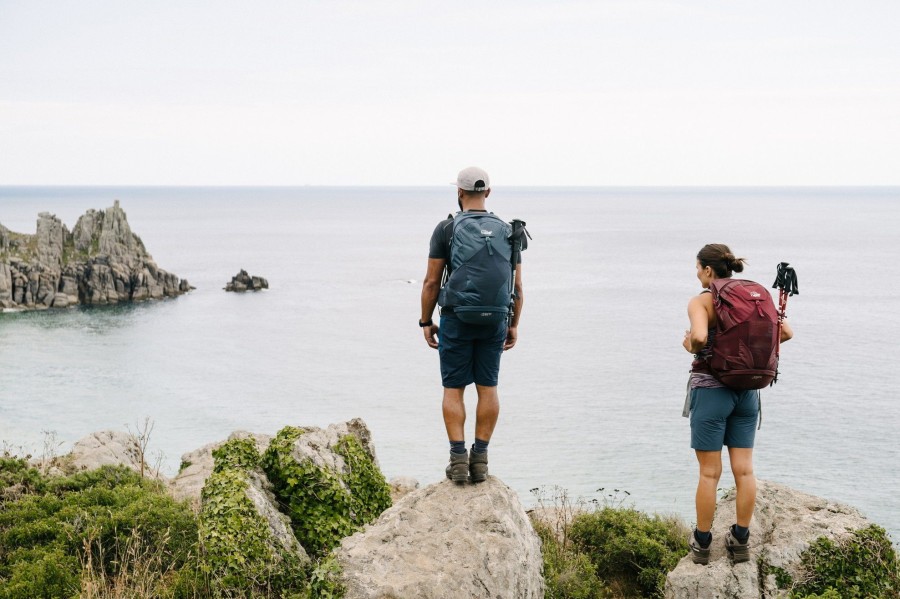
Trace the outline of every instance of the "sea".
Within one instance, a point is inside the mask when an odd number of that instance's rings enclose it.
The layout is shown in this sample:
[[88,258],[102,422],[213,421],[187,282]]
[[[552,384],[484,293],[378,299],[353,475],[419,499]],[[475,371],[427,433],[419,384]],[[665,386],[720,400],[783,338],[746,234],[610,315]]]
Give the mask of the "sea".
[[[705,243],[726,243],[749,263],[742,276],[771,286],[777,263],[788,262],[796,269],[800,293],[788,299],[787,314],[796,336],[782,348],[779,381],[762,392],[762,421],[754,450],[756,476],[854,506],[900,540],[900,187],[827,188],[497,188],[488,198],[488,208],[507,220],[522,218],[533,238],[523,256],[524,306],[517,345],[502,357],[500,381],[501,414],[490,448],[491,470],[532,507],[564,494],[569,500],[628,506],[693,521],[697,463],[689,444],[689,423],[681,414],[691,356],[682,348],[688,300],[700,291],[694,257]],[[71,230],[80,214],[119,202],[158,266],[188,280],[197,289],[178,298],[130,305],[0,314],[0,441],[6,451],[32,454],[65,453],[77,439],[100,429],[137,430],[151,422],[150,455],[170,477],[177,472],[182,454],[241,430],[273,434],[286,425],[322,426],[360,416],[370,426],[385,477],[410,476],[424,485],[441,480],[449,449],[441,415],[441,385],[437,352],[427,347],[417,323],[430,234],[438,222],[457,209],[455,188],[439,187],[0,187],[0,223],[15,232],[34,233],[38,213],[55,213]],[[268,290],[241,294],[222,291],[240,269],[269,279]],[[475,391],[467,391],[467,440],[474,436]],[[721,489],[734,485],[726,458]]]

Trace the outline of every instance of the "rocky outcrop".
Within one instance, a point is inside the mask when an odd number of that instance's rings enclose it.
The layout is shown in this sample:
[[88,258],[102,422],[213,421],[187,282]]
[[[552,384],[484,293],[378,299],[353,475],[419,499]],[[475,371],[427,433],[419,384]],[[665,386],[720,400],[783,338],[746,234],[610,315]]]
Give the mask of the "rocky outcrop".
[[[181,466],[177,475],[169,482],[169,490],[176,499],[188,501],[195,510],[199,510],[202,488],[213,471],[215,463],[212,452],[222,446],[226,441],[221,441],[208,444],[190,452],[183,454],[181,458]],[[226,440],[241,439],[253,439],[257,450],[260,455],[264,453],[273,437],[268,435],[251,433],[246,431],[233,431]]]
[[293,533],[290,519],[280,511],[270,483],[262,469],[256,439],[249,436],[230,439],[212,452],[215,467],[203,486],[199,534],[207,562],[214,577],[223,581],[226,586],[246,589],[269,588],[272,583],[279,587],[293,579],[309,561],[309,557]]
[[117,200],[112,207],[102,211],[90,210],[79,218],[71,233],[56,216],[45,212],[39,214],[35,235],[14,234],[0,225],[0,309],[42,309],[75,305],[100,305],[177,296],[193,289],[187,281],[159,268],[138,236],[131,231],[126,215]]
[[461,486],[445,481],[410,493],[362,531],[344,540],[337,552],[347,599],[406,597],[445,599],[478,597],[520,599],[544,597],[540,542],[515,493],[494,476],[483,483]]
[[232,278],[231,282],[226,284],[225,291],[232,292],[257,291],[263,289],[268,289],[269,285],[267,279],[257,276],[250,276],[243,268],[239,273]]
[[61,460],[68,469],[79,470],[93,470],[107,465],[114,466],[123,465],[148,477],[164,480],[164,478],[153,465],[147,462],[149,456],[142,456],[139,441],[135,435],[119,431],[107,430],[93,433],[75,442],[71,452]]
[[[544,595],[540,542],[515,493],[494,476],[479,485],[454,485],[446,481],[419,490],[417,480],[397,477],[389,487],[379,469],[370,431],[360,418],[326,427],[285,427],[273,437],[240,431],[233,432],[227,441],[208,444],[183,456],[181,472],[168,484],[175,497],[193,502],[199,513],[199,533],[204,559],[214,578],[237,595],[249,588],[276,597],[281,591],[304,585],[310,559],[334,558],[342,572],[328,571],[347,587],[346,597],[441,597],[540,598]],[[121,464],[138,470],[141,462],[135,435],[103,430],[80,440],[66,458],[79,470]],[[391,508],[391,494],[402,498]]]
[[[377,517],[391,505],[390,490],[380,470],[369,430],[361,419],[354,419],[343,423],[333,424],[324,429],[316,427],[284,427],[273,439],[263,457],[263,466],[274,486],[276,494],[291,517],[293,528],[300,543],[312,553],[320,555],[337,545],[340,541]],[[327,498],[327,508],[322,507],[323,498]]]
[[669,599],[707,598],[712,599],[745,599],[787,596],[786,590],[778,588],[777,580],[779,571],[793,577],[798,574],[801,554],[820,537],[836,540],[863,529],[872,524],[853,508],[800,492],[776,483],[758,481],[758,493],[754,515],[751,525],[751,556],[748,562],[732,565],[725,552],[723,542],[727,528],[735,521],[735,494],[732,490],[718,503],[713,530],[713,546],[709,564],[704,566],[694,564],[686,556],[667,577],[665,595]]

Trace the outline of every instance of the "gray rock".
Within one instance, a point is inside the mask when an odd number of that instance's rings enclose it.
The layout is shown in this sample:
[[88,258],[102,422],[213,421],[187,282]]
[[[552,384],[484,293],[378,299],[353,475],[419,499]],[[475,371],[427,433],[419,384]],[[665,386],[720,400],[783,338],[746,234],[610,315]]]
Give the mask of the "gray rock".
[[10,309],[14,307],[15,303],[13,300],[13,282],[11,269],[9,264],[0,261],[0,309]]
[[36,227],[37,257],[39,262],[52,268],[59,268],[62,263],[64,237],[70,235],[60,220],[54,215],[44,212],[39,214]]
[[392,504],[396,504],[400,499],[419,488],[419,482],[415,478],[407,477],[396,477],[388,481],[391,491]]
[[[90,210],[80,218],[70,233],[54,214],[44,213],[39,214],[35,235],[14,234],[0,227],[0,308],[42,309],[80,304],[109,304],[177,296],[193,289],[187,281],[158,268],[139,237],[131,231],[124,211],[117,200],[112,207],[102,211]],[[59,293],[67,296],[66,302],[58,298]]]
[[[213,451],[222,445],[226,441],[220,441],[205,445],[202,447],[182,455],[180,472],[169,482],[169,491],[176,499],[188,501],[195,510],[199,510],[202,490],[207,479],[213,471],[214,465]],[[245,431],[234,431],[229,436],[227,440],[239,438],[251,438],[255,440],[257,448],[260,454],[264,452],[272,439],[270,435],[258,434]]]
[[370,431],[364,421],[358,417],[347,422],[332,424],[324,429],[316,427],[303,427],[305,433],[294,442],[291,453],[293,459],[301,463],[308,461],[320,468],[324,468],[338,474],[343,485],[343,476],[349,473],[343,457],[333,450],[345,436],[352,435],[358,439],[362,447],[376,466],[380,469]]
[[234,292],[241,292],[250,290],[255,291],[268,288],[269,286],[267,279],[257,276],[250,276],[245,270],[241,269],[238,274],[234,276],[230,282],[226,284],[225,291]]
[[[140,451],[137,440],[133,435],[119,431],[106,430],[92,433],[76,442],[65,461],[77,470],[93,470],[106,465],[123,465],[137,472],[141,472],[141,460]],[[165,480],[165,477],[157,472],[153,472],[150,464],[144,463],[144,476]]]
[[247,496],[253,503],[259,515],[267,522],[270,535],[275,544],[283,550],[297,556],[301,563],[309,563],[308,554],[298,541],[292,530],[289,517],[278,510],[277,503],[273,493],[271,484],[261,469],[256,469],[248,473],[248,484],[246,492]]
[[344,540],[336,552],[347,590],[346,599],[405,597],[451,599],[455,598],[538,599],[544,596],[540,542],[515,493],[494,476],[479,485],[458,485],[445,481],[410,493],[362,531]]
[[[247,582],[258,576],[274,575],[282,570],[302,567],[309,562],[309,557],[294,535],[288,516],[280,512],[270,482],[260,467],[245,468],[231,464],[225,464],[210,473],[202,491],[200,517],[201,541],[210,560],[214,576],[220,576],[230,571],[241,578],[244,574],[235,574],[228,564],[233,561],[236,551],[240,552],[249,532],[255,537],[260,523],[266,532],[256,541],[261,541],[267,549],[260,553],[242,554],[248,575]],[[243,494],[246,501],[234,501],[238,494]],[[248,436],[259,442],[254,435],[244,433],[236,436]],[[229,509],[221,509],[224,501]]]
[[694,565],[686,556],[667,577],[665,595],[667,599],[705,598],[714,599],[744,599],[786,596],[786,592],[777,589],[774,574],[767,573],[769,567],[781,568],[793,576],[797,574],[801,554],[817,539],[824,536],[833,539],[845,537],[872,524],[853,508],[801,492],[772,482],[758,481],[758,492],[754,515],[751,524],[751,553],[749,562],[732,565],[725,552],[724,541],[726,531],[735,520],[735,492],[731,491],[718,503],[713,530],[713,543],[709,566]]

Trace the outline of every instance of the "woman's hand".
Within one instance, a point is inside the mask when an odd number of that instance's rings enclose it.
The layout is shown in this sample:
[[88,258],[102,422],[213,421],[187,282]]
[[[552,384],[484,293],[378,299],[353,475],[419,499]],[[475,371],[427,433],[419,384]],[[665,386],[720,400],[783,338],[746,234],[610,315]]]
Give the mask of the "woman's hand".
[[683,346],[687,351],[692,353],[691,348],[690,329],[686,330],[685,331],[683,342]]

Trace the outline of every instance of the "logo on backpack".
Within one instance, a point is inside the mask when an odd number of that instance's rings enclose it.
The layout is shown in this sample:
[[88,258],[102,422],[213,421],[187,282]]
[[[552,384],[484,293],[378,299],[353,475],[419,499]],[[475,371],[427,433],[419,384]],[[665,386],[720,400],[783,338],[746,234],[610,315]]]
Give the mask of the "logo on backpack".
[[715,279],[710,285],[717,322],[715,338],[708,364],[711,372],[715,378],[728,387],[739,390],[760,389],[772,383],[777,371],[779,333],[778,314],[771,296],[766,288],[752,281],[732,279]]
[[512,300],[514,277],[514,253],[511,238],[513,230],[510,225],[491,213],[457,213],[452,222],[453,229],[450,246],[449,275],[440,292],[438,303],[445,308],[451,308],[458,318],[464,322],[476,324],[494,324],[508,319]]

